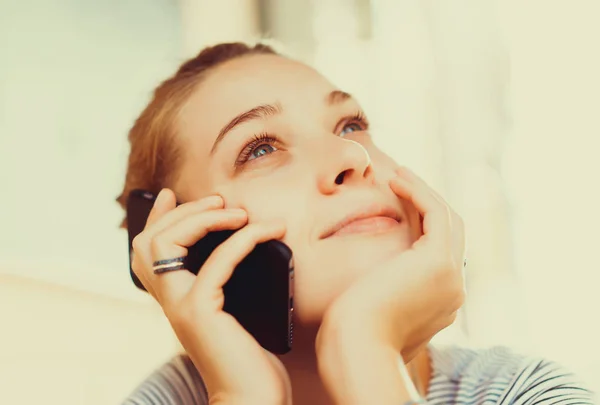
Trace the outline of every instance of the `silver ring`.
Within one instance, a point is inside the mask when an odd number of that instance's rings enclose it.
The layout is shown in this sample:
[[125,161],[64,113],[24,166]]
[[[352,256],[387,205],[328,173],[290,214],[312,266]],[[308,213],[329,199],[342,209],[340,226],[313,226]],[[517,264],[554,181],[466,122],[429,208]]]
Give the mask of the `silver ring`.
[[180,257],[162,260],[156,261],[153,264],[153,270],[154,274],[160,274],[173,271],[181,270],[185,269],[185,255],[184,257]]

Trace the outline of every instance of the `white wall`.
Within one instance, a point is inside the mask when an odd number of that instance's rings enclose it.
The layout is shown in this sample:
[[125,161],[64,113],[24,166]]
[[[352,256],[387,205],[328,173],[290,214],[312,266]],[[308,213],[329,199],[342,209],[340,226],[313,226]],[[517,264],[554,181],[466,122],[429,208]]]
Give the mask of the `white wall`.
[[508,195],[513,203],[515,218],[514,238],[516,269],[526,298],[521,310],[527,321],[530,351],[558,360],[578,371],[598,390],[600,386],[600,324],[598,314],[600,306],[600,181],[600,50],[600,2],[594,0],[558,1],[530,0],[503,0],[496,3],[505,38],[511,53],[511,98],[513,129],[509,135],[503,163]]
[[126,233],[117,229],[122,213],[114,200],[122,185],[127,147],[126,138],[128,129],[150,95],[152,87],[179,63],[182,51],[179,12],[175,1],[165,0],[61,0],[35,0],[24,2],[0,0],[0,403],[22,405],[39,403],[68,405],[118,404],[145,376],[177,350],[175,339],[161,311],[142,293],[135,290],[128,278]]
[[114,199],[122,186],[127,148],[126,138],[128,129],[148,98],[153,87],[179,64],[182,51],[179,13],[175,0],[102,0],[39,0],[23,2],[0,0],[0,262],[2,270],[118,295],[136,295],[127,280],[127,249],[125,232],[117,229],[122,214]]

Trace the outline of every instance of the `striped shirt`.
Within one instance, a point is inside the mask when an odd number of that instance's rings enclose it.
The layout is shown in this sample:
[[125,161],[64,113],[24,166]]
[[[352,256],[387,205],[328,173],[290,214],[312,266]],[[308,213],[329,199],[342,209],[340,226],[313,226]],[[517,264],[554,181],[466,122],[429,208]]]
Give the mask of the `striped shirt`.
[[[574,375],[555,363],[546,360],[519,355],[504,347],[496,347],[484,350],[474,350],[456,347],[438,348],[429,345],[432,369],[432,375],[427,396],[427,404],[488,405],[528,405],[541,404],[548,405],[597,404],[591,391],[578,382]],[[208,405],[207,392],[200,376],[188,357],[184,355],[179,355],[157,370],[138,386],[122,405]]]

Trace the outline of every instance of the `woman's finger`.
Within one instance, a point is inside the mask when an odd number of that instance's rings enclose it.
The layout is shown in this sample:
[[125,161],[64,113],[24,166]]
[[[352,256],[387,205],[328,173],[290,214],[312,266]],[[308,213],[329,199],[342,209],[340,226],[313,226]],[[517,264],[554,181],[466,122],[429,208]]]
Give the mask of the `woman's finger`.
[[175,207],[174,196],[171,190],[167,189],[162,189],[157,196],[145,224],[144,229],[140,234],[136,235],[132,241],[133,257],[131,267],[135,274],[142,284],[148,293],[157,299],[156,293],[149,280],[148,274],[144,269],[150,265],[149,260],[150,252],[148,248],[150,237],[148,229],[155,222]]
[[145,229],[168,212],[172,210],[176,205],[174,193],[169,189],[164,188],[160,191],[156,198],[153,206],[147,219]]
[[156,299],[157,298],[156,293],[151,284],[146,277],[146,273],[143,269],[146,264],[145,260],[143,259],[143,255],[140,248],[140,243],[138,239],[134,239],[133,244],[133,248],[134,252],[131,264],[131,268],[136,276],[142,284],[147,292]]
[[222,208],[224,204],[222,197],[216,195],[203,198],[199,200],[182,204],[164,213],[160,216],[153,217],[151,222],[149,218],[149,221],[145,230],[150,235],[156,234],[161,232],[174,223],[198,213]]
[[450,222],[449,220],[453,240],[456,242],[455,246],[460,249],[461,263],[462,263],[464,252],[464,223],[460,215],[458,215],[441,195],[427,184],[422,178],[406,167],[402,167],[398,172],[412,183],[418,185],[427,190],[442,204],[447,208],[449,215]]
[[457,264],[461,266],[464,260],[465,246],[464,224],[462,219],[446,202],[437,192],[430,187],[419,177],[408,169],[403,168],[398,171],[399,176],[392,181],[391,187],[397,195],[406,198],[407,195],[423,217],[423,228],[424,234],[433,234],[436,239],[440,241],[451,239],[451,245],[452,255]]
[[[213,196],[176,207],[176,201],[174,193],[169,189],[163,189],[157,196],[155,202],[146,222],[145,229],[133,239],[133,248],[134,252],[132,264],[132,268],[148,292],[158,300],[157,293],[151,281],[152,274],[144,270],[151,267],[153,261],[150,246],[154,236],[175,223],[182,220],[190,215],[212,209],[217,209],[223,205],[223,199],[219,196]],[[181,249],[177,249],[183,256],[186,253]]]
[[406,167],[401,167],[395,171],[399,176],[404,178],[408,180],[412,183],[416,185],[420,185],[429,192],[441,203],[447,206],[450,206],[445,199],[435,190],[426,183],[423,179],[410,169]]
[[390,187],[397,196],[411,201],[415,207],[423,217],[423,231],[425,235],[429,235],[435,239],[446,237],[449,233],[450,223],[448,207],[442,203],[431,193],[424,187],[420,184],[412,182],[402,177],[396,177],[390,181]]
[[[247,215],[243,210],[235,209],[202,212],[183,219],[152,237],[150,241],[150,247],[152,262],[186,256],[189,247],[212,231],[239,229],[247,223]],[[155,275],[149,267],[147,277],[160,300],[161,304],[176,303],[188,292],[195,281],[195,275],[189,271],[173,271]]]
[[207,211],[191,215],[180,220],[162,231],[155,234],[152,239],[152,254],[155,260],[161,260],[169,257],[161,257],[174,253],[168,253],[164,251],[166,246],[175,246],[179,248],[186,248],[192,245],[205,236],[209,231],[241,228],[248,222],[247,213],[242,209],[223,209],[219,210]]
[[465,240],[464,223],[461,217],[454,211],[443,197],[426,183],[423,179],[409,169],[407,168],[402,168],[401,173],[414,184],[418,185],[427,190],[442,204],[448,209],[450,236],[452,240],[452,248],[453,256],[458,266],[462,268],[465,257]]

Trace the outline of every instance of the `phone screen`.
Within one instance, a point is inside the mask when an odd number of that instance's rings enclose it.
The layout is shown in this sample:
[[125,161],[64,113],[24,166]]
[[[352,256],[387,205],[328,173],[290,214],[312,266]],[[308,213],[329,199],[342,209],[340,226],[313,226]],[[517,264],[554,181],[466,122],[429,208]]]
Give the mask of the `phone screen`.
[[[293,290],[294,268],[292,250],[281,241],[272,240],[257,245],[254,249],[235,269],[232,276],[223,288],[225,297],[224,310],[229,313],[266,349],[274,353],[283,354],[291,350],[293,339]],[[134,190],[129,195],[127,205],[127,216],[130,259],[133,251],[132,240],[143,230],[155,200],[155,194],[142,190]],[[236,231],[227,230],[210,233],[189,248],[185,263],[188,270],[197,275],[214,249],[229,238]],[[131,268],[131,259],[129,271],[135,285],[145,291],[145,289]]]

